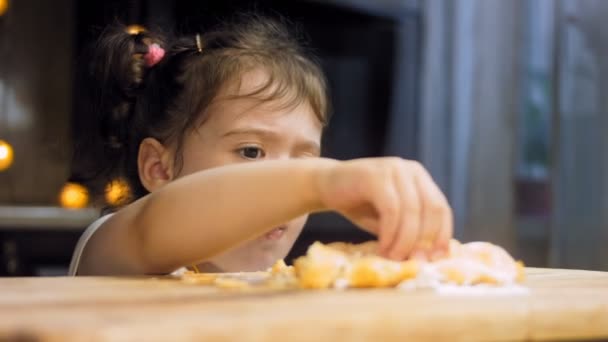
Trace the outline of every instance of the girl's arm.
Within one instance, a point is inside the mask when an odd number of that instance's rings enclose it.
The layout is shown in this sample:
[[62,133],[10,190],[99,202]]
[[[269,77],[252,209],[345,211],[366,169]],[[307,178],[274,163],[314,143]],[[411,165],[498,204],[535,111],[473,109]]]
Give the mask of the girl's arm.
[[385,255],[397,259],[402,259],[416,252],[444,251],[452,233],[451,212],[444,197],[419,164],[394,158],[375,158],[343,162],[327,159],[315,158],[306,160],[268,161],[224,166],[202,171],[176,180],[120,210],[95,233],[89,242],[82,257],[79,274],[149,274],[168,273],[182,266],[201,262],[246,240],[254,238],[298,216],[312,212],[328,210],[336,210],[361,227],[379,236],[381,248]]

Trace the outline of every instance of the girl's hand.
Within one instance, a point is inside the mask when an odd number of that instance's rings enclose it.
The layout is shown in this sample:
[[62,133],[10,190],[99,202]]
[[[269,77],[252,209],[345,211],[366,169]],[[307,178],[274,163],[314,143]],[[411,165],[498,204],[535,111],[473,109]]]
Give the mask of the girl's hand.
[[332,167],[324,169],[318,179],[320,197],[323,207],[338,212],[363,229],[378,236],[381,254],[395,260],[403,260],[410,257],[435,259],[444,255],[447,251],[453,230],[452,211],[445,197],[423,166],[417,162],[394,158],[369,158],[335,163]]

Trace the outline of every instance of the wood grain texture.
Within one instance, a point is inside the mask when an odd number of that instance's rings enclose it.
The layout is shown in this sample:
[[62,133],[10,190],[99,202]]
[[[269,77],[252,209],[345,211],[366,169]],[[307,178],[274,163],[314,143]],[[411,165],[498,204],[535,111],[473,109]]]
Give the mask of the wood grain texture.
[[277,291],[261,290],[238,292],[185,284],[175,279],[161,278],[103,278],[99,277],[63,278],[14,278],[0,279],[0,339],[23,338],[48,341],[113,340],[130,341],[157,341],[172,340],[271,341],[368,340],[379,341],[448,340],[452,341],[497,340],[528,340],[608,338],[608,273],[586,271],[543,269],[529,269],[526,284],[531,290],[529,295],[457,296],[439,295],[424,291],[408,292],[393,290],[319,291]]

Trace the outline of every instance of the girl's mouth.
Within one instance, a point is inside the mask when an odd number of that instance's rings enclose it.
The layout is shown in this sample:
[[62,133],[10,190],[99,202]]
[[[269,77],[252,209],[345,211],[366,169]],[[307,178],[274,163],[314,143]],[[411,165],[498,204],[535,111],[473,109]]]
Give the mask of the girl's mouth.
[[264,238],[268,240],[279,240],[284,234],[287,228],[286,226],[280,226],[270,231],[264,235]]

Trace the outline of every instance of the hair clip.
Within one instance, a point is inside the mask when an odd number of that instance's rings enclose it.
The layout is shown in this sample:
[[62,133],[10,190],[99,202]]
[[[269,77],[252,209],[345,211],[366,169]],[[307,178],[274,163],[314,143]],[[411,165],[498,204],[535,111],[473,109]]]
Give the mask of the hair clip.
[[165,54],[165,50],[158,44],[157,43],[153,43],[148,46],[148,52],[144,55],[144,59],[146,64],[146,66],[151,67],[157,64],[163,58]]
[[197,33],[195,37],[197,48],[198,52],[201,53],[202,51],[202,46],[200,34]]

